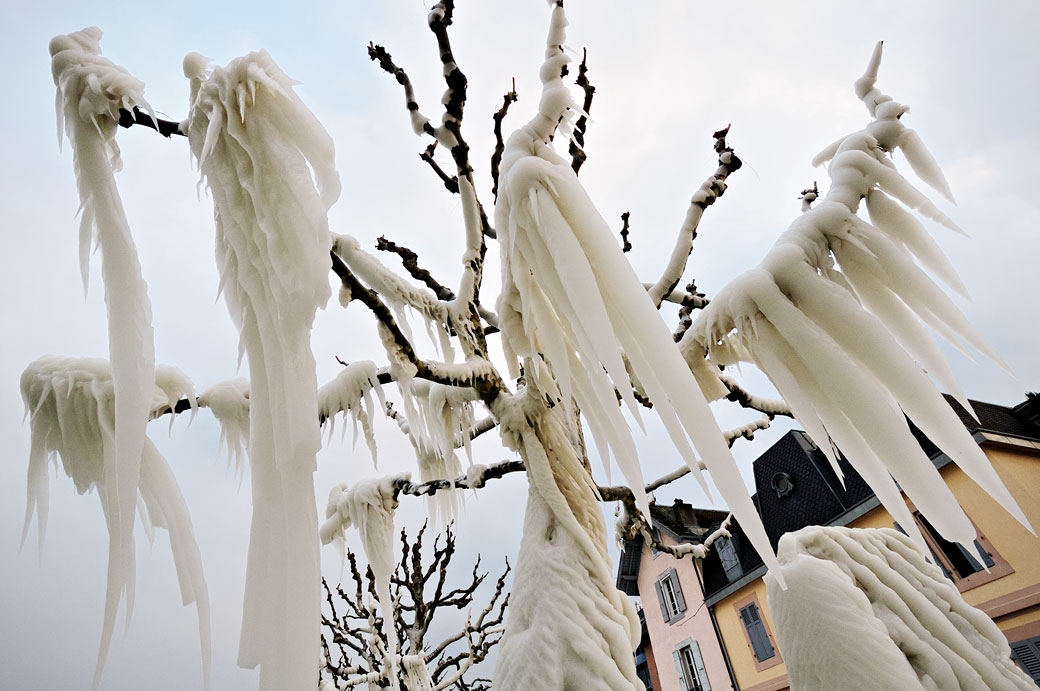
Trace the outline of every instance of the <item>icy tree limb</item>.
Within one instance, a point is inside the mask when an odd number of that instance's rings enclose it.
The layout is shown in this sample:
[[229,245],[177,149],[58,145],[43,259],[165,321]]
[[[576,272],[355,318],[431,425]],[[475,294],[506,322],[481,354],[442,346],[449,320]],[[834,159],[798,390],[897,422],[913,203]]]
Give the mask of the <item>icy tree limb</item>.
[[493,116],[493,127],[496,143],[491,159],[490,168],[493,183],[492,194],[497,203],[498,193],[499,168],[505,147],[502,131],[502,123],[507,114],[510,105],[518,100],[514,79],[512,83],[512,89],[503,96],[503,104]]
[[679,283],[685,270],[701,218],[705,209],[716,201],[725,191],[728,176],[740,168],[743,163],[726,142],[729,126],[714,133],[715,143],[714,147],[718,155],[718,167],[714,174],[706,180],[694,194],[671,255],[662,275],[648,292],[655,305],[659,308],[664,299]]
[[[584,98],[581,113],[574,125],[571,142],[569,143],[568,152],[572,159],[571,166],[577,176],[581,167],[587,159],[584,148],[586,131],[593,98],[596,90],[587,77],[587,50],[583,49],[582,59],[579,65],[578,74],[575,83],[584,91]],[[627,213],[623,217],[627,222]]]
[[738,403],[741,407],[756,410],[763,413],[770,419],[776,416],[794,417],[789,405],[782,399],[776,399],[766,398],[752,393],[743,388],[735,379],[720,373],[719,379],[730,393],[725,397],[731,401]]
[[351,298],[359,300],[372,312],[391,339],[398,351],[415,369],[415,377],[450,386],[461,386],[474,388],[483,400],[488,401],[492,400],[500,393],[506,391],[505,384],[490,365],[484,368],[482,373],[478,373],[476,369],[458,365],[451,366],[440,363],[426,361],[418,357],[411,343],[401,330],[390,310],[375,291],[362,284],[334,250],[330,252],[333,269],[349,292]]

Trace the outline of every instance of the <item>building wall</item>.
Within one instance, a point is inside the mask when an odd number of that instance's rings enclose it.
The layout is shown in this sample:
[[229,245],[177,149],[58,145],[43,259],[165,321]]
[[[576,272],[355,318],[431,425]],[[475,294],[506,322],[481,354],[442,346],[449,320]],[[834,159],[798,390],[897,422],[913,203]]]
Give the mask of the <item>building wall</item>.
[[[766,588],[762,579],[758,578],[720,601],[714,607],[716,619],[735,676],[740,689],[744,691],[751,689],[759,691],[788,689],[786,667],[783,663],[776,640],[766,600]],[[776,653],[775,657],[760,663],[756,660],[738,611],[751,598],[755,599]]]
[[[678,560],[663,552],[654,556],[649,545],[644,543],[637,582],[660,684],[654,688],[663,691],[680,691],[681,686],[673,656],[676,646],[688,638],[697,641],[712,690],[721,691],[732,689],[723,654],[714,630],[707,607],[703,605],[703,594],[691,556]],[[656,579],[669,568],[675,569],[686,604],[686,610],[682,618],[669,624],[664,621],[655,586]],[[661,531],[661,540],[667,544],[677,544],[665,531]]]

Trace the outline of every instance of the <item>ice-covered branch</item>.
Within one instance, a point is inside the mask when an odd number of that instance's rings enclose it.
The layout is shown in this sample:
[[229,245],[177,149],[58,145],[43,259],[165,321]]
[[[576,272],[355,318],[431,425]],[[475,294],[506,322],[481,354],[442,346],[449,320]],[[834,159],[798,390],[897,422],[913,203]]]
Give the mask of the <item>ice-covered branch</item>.
[[584,148],[586,129],[596,88],[590,82],[587,75],[588,70],[587,63],[587,50],[583,48],[582,59],[579,65],[576,83],[584,91],[584,97],[580,115],[575,123],[568,151],[572,159],[571,167],[577,175],[587,158]]
[[706,208],[715,202],[726,191],[726,181],[729,175],[739,169],[743,163],[725,141],[730,128],[728,124],[727,127],[714,133],[715,143],[714,147],[718,155],[718,169],[701,186],[694,194],[671,255],[662,275],[649,291],[650,297],[658,308],[667,295],[672,292],[679,283],[685,270],[701,218]]
[[434,172],[443,183],[446,189],[453,194],[459,193],[459,186],[457,176],[451,176],[446,173],[435,160],[434,156],[438,143],[436,139],[419,155],[420,159],[427,163]]
[[789,405],[782,399],[767,398],[751,393],[744,388],[733,378],[720,373],[718,377],[729,392],[726,398],[731,401],[738,403],[741,407],[752,409],[763,413],[770,419],[776,416],[794,417]]

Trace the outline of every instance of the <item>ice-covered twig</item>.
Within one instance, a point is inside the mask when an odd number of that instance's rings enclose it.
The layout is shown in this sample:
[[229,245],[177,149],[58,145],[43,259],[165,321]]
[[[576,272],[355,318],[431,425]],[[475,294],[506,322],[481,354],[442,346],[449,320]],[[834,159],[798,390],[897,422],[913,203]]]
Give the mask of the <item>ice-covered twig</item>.
[[664,299],[679,283],[685,270],[701,218],[705,209],[716,201],[726,191],[726,181],[729,175],[739,169],[742,164],[741,160],[727,144],[725,140],[731,126],[727,127],[714,133],[715,143],[714,147],[718,155],[718,168],[701,186],[694,194],[671,255],[662,275],[648,292],[655,305],[659,308]]
[[571,142],[569,143],[568,152],[572,159],[571,166],[577,176],[581,167],[588,158],[584,150],[585,140],[585,135],[592,103],[596,89],[588,79],[587,50],[583,48],[582,57],[578,70],[578,75],[575,82],[584,91],[584,98],[581,113],[574,125]]
[[484,486],[488,480],[499,479],[511,473],[525,471],[524,461],[518,460],[507,460],[487,466],[474,465],[473,468],[477,468],[477,472],[467,472],[453,479],[442,479],[421,483],[414,483],[407,479],[399,479],[394,482],[395,497],[399,494],[405,494],[415,496],[430,496],[442,490],[453,489],[478,489]]

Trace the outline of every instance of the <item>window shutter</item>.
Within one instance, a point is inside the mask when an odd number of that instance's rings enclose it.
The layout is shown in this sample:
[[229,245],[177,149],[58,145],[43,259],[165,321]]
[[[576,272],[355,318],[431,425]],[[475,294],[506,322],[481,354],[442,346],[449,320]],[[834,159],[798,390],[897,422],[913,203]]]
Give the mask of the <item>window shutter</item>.
[[1038,636],[1011,644],[1012,656],[1029,676],[1040,685],[1040,636]]
[[665,596],[663,592],[660,578],[654,583],[662,613],[663,619],[666,623],[670,621],[670,615]]
[[711,691],[711,688],[699,648],[699,644],[694,640],[691,645],[691,648],[694,654],[694,658],[696,669],[695,669],[702,691]]
[[682,592],[677,573],[674,569],[670,569],[669,577],[671,578],[675,593],[678,607],[678,613],[680,614],[686,611],[686,604]]
[[761,662],[774,656],[775,652],[755,604],[751,603],[740,610],[740,614],[752,645],[755,658]]
[[688,687],[683,670],[681,655],[679,650],[672,651],[680,684],[681,691],[688,691]]

